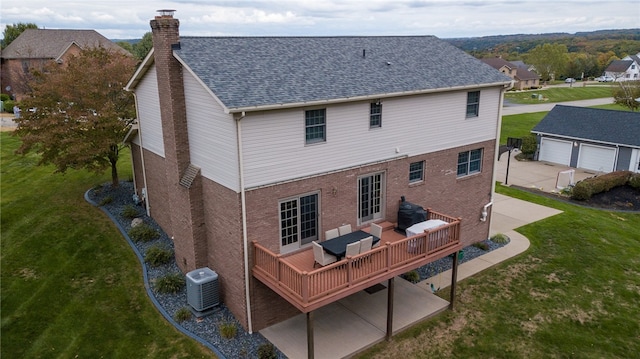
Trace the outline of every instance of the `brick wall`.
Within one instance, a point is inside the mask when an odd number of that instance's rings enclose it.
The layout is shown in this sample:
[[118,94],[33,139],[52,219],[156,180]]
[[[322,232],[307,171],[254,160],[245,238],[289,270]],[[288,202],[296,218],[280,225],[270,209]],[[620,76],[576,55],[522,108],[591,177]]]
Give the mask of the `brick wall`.
[[171,16],[158,16],[150,22],[151,26],[160,103],[161,117],[165,155],[165,171],[170,222],[172,235],[174,240],[177,263],[184,272],[199,268],[207,265],[207,244],[205,223],[202,198],[202,179],[199,173],[189,188],[180,185],[180,179],[190,164],[189,141],[186,117],[186,107],[181,64],[173,57],[172,46],[179,44],[179,21]]
[[[488,238],[489,232],[488,222],[479,221],[483,206],[490,201],[491,195],[493,164],[495,149],[495,141],[487,141],[467,146],[368,166],[247,191],[247,234],[250,241],[255,240],[276,253],[280,253],[279,232],[279,200],[312,192],[319,191],[320,205],[321,209],[319,234],[323,239],[324,231],[348,223],[357,229],[357,180],[359,176],[384,171],[386,175],[385,206],[384,218],[375,222],[384,220],[396,222],[400,198],[404,195],[406,200],[454,217],[462,217],[461,239],[465,246]],[[267,287],[253,280],[252,289],[252,311],[254,331],[286,319],[298,313],[287,301],[275,296]],[[462,178],[456,178],[458,152],[483,148],[483,160],[481,173]],[[425,160],[425,180],[417,184],[409,185],[409,163]],[[369,227],[366,222],[362,227]]]

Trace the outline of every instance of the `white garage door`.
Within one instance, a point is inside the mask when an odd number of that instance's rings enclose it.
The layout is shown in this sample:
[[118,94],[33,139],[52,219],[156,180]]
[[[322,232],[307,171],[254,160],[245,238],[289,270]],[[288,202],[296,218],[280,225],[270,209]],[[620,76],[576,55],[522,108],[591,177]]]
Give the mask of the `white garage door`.
[[580,151],[578,158],[578,167],[591,170],[608,173],[613,171],[616,157],[616,148],[598,146],[585,144],[581,144]]
[[556,139],[542,138],[540,151],[539,158],[540,161],[545,161],[564,165],[569,166],[571,158],[572,142],[557,140]]

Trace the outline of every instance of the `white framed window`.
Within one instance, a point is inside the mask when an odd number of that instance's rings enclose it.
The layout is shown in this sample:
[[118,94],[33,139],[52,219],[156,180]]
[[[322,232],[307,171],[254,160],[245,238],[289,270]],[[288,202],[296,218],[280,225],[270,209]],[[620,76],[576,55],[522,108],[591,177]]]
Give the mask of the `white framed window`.
[[314,110],[305,110],[305,143],[309,144],[321,142],[326,142],[326,109],[316,109]]
[[283,253],[295,250],[306,244],[318,239],[319,203],[319,196],[318,192],[307,194],[279,201],[281,254]]
[[458,154],[457,171],[457,177],[461,177],[466,176],[472,174],[481,172],[482,156],[482,149],[476,149],[474,150],[461,152]]
[[358,220],[360,224],[377,219],[382,218],[384,205],[384,172],[358,177]]
[[418,161],[420,162],[416,162],[410,163],[409,170],[409,183],[416,183],[424,181],[424,172],[425,162],[423,161]]
[[377,128],[381,127],[382,104],[380,101],[379,101],[375,102],[370,103],[370,128]]
[[472,117],[476,117],[480,114],[479,113],[480,91],[472,91],[467,93],[467,99],[466,116],[467,118]]

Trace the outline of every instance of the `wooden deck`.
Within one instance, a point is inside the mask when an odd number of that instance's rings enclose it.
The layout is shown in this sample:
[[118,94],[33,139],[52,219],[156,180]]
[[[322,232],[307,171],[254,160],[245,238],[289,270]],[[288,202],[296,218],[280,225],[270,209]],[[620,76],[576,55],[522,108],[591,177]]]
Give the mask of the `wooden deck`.
[[348,257],[338,262],[319,268],[315,268],[312,248],[289,254],[282,255],[273,253],[256,242],[253,242],[254,256],[253,276],[269,287],[301,311],[306,313],[396,276],[424,265],[460,250],[460,219],[447,216],[430,210],[428,219],[441,219],[449,224],[408,238],[394,231],[392,225],[385,226],[380,246],[368,252],[352,257]]

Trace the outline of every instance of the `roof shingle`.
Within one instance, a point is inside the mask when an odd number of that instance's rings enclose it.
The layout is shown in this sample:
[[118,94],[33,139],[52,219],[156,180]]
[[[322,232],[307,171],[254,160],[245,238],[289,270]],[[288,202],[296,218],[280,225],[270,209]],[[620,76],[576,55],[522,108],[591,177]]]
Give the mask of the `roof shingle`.
[[640,112],[621,111],[557,105],[533,128],[532,132],[550,134],[575,139],[583,139],[606,143],[640,147]]
[[444,41],[432,36],[382,37],[181,37],[179,49],[175,50],[175,55],[194,72],[229,109],[257,106],[299,103],[379,95],[415,92],[485,84],[510,83],[510,78]]
[[43,59],[55,59],[62,55],[65,50],[74,42],[81,48],[88,48],[101,46],[108,49],[126,52],[124,49],[106,38],[94,30],[45,29],[26,29],[12,42],[2,51],[1,56],[5,59],[18,59],[22,58]]

